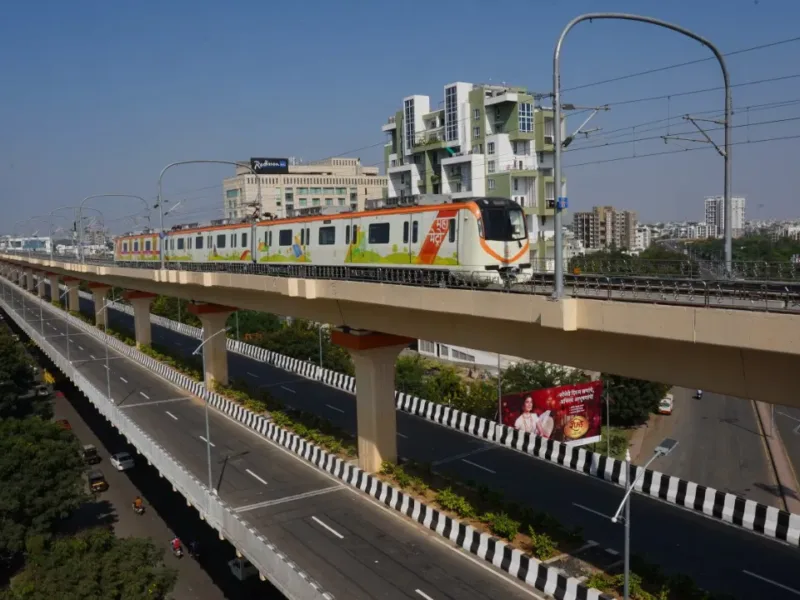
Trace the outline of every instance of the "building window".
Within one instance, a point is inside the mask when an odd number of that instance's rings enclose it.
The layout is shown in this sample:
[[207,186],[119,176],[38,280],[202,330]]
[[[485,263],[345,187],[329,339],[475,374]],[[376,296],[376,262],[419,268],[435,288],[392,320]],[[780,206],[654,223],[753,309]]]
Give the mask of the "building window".
[[514,192],[515,191],[519,191],[519,182],[518,178],[514,178],[513,181]]
[[294,203],[293,202],[294,197],[292,192],[286,192],[285,195],[285,202],[288,204]]
[[335,226],[326,226],[324,227],[320,227],[319,232],[319,245],[335,245]]
[[307,199],[305,198],[300,198],[299,201],[299,206],[303,207],[307,206]]
[[284,247],[292,245],[292,229],[284,229],[279,231],[279,246]]
[[222,249],[226,248],[227,238],[224,234],[221,234],[217,235],[216,245],[217,249]]
[[528,132],[528,133],[533,131],[533,108],[531,103],[519,103],[519,132]]
[[296,191],[298,191],[298,195],[306,195],[309,193],[307,187],[301,187]]
[[545,190],[545,198],[548,203],[555,202],[555,195],[554,182],[545,182],[544,186]]
[[475,126],[473,129],[473,137],[477,139],[478,138],[480,138],[481,129],[480,126]]
[[488,142],[487,145],[487,153],[491,155],[495,154],[495,143],[493,142]]
[[405,149],[408,151],[414,147],[414,137],[415,129],[414,131],[415,117],[415,108],[413,100],[409,99],[404,101],[404,113],[405,121],[404,119],[405,131]]
[[419,340],[419,348],[420,352],[425,352],[431,354],[435,352],[435,346],[433,342],[423,340]]
[[333,204],[333,198],[325,198],[325,206],[332,206]]
[[390,237],[390,223],[375,223],[369,225],[368,232],[368,244],[388,244]]
[[458,120],[457,89],[454,85],[445,89],[445,109],[446,141],[453,141],[458,139]]
[[480,110],[479,108],[475,108],[473,111],[473,119],[475,120],[479,120],[480,118]]
[[317,187],[313,187],[311,188],[310,189],[310,193],[313,194],[322,194],[322,188]]
[[338,198],[337,201],[339,206],[344,206],[346,202],[346,199],[342,197],[340,198]]
[[227,190],[226,193],[226,197],[229,199],[233,199],[237,198],[239,194],[239,190],[237,189],[233,189],[231,190]]
[[490,190],[494,190],[495,188],[495,181],[493,178],[489,178],[491,179],[488,179],[488,189]]
[[492,161],[488,161],[488,173],[495,173],[496,167],[496,163],[493,159]]
[[313,198],[312,201],[312,206],[320,206],[321,203],[320,198]]
[[550,144],[554,143],[554,122],[553,118],[544,118],[544,142]]
[[332,187],[328,187],[324,188],[324,194],[329,195],[333,195],[334,193],[334,188]]

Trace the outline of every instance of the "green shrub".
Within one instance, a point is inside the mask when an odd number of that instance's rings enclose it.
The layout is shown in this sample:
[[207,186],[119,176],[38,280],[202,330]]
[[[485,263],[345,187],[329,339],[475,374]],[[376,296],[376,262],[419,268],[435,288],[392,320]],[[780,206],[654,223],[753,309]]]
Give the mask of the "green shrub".
[[401,489],[405,489],[411,485],[411,477],[401,466],[397,466],[394,471],[394,478],[396,482]]
[[384,475],[391,476],[394,474],[396,466],[392,463],[388,461],[383,461],[381,467],[380,473]]
[[483,516],[482,520],[487,523],[494,534],[507,539],[511,542],[515,539],[519,532],[520,523],[508,516],[505,512],[495,513],[490,512]]
[[537,533],[532,526],[528,526],[528,532],[531,539],[531,551],[534,556],[540,560],[544,561],[557,555],[558,553],[555,542],[550,536],[545,533]]

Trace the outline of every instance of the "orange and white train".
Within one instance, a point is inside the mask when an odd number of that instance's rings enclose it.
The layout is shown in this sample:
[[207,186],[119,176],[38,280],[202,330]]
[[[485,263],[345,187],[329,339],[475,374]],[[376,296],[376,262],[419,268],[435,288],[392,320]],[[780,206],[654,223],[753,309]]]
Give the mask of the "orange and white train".
[[[200,270],[228,270],[227,265],[255,264],[278,268],[290,265],[304,265],[312,275],[315,267],[357,267],[361,277],[373,269],[425,270],[466,278],[480,274],[480,280],[519,281],[531,276],[530,246],[523,213],[517,202],[502,198],[472,198],[458,201],[322,214],[232,224],[176,226],[163,236],[166,263],[193,263],[192,268]],[[120,262],[149,263],[160,260],[161,240],[156,232],[122,235],[115,240],[115,260]]]

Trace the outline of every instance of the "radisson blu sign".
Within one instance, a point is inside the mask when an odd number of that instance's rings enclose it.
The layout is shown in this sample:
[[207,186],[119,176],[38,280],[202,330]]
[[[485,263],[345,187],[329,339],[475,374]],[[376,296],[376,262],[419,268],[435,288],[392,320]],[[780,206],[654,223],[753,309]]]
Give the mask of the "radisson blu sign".
[[256,174],[284,174],[288,173],[288,159],[284,158],[251,158],[250,161],[251,168],[255,171]]

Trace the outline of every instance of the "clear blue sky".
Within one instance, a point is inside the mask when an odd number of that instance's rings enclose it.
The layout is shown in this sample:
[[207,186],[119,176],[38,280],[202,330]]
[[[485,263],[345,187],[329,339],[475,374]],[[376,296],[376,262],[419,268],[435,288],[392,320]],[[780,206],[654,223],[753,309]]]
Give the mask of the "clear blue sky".
[[[381,162],[384,137],[379,128],[409,94],[426,94],[440,102],[443,85],[451,81],[508,82],[543,91],[551,90],[553,45],[569,18],[594,9],[633,11],[677,22],[711,39],[725,52],[800,35],[800,0],[505,1],[447,0],[258,2],[185,0],[123,2],[42,0],[35,2],[3,2],[0,14],[0,200],[6,232],[16,220],[43,213],[95,193],[124,193],[155,197],[158,172],[168,162],[196,158],[241,159],[253,156],[296,156],[311,160],[343,153],[360,156],[366,165]],[[594,163],[567,169],[571,210],[606,203],[638,210],[643,220],[701,218],[701,197],[722,192],[722,159],[711,150],[605,163],[596,161],[633,156],[631,142],[580,152],[579,147],[633,139],[619,128],[673,116],[722,108],[721,91],[616,106],[592,122],[606,134],[575,143],[564,164]],[[651,26],[611,21],[581,24],[570,34],[563,55],[564,88],[707,56],[696,42]],[[748,217],[800,217],[798,152],[800,139],[734,147],[734,192],[748,196]],[[563,101],[591,105],[717,87],[722,81],[716,62],[705,63],[566,93]],[[185,220],[207,219],[219,215],[222,178],[231,174],[227,167],[181,167],[166,176],[167,197],[184,200]],[[733,84],[800,73],[799,42],[729,58]],[[800,133],[800,102],[782,107],[749,111],[750,123],[789,118],[782,123],[736,128],[734,139],[739,142]],[[800,98],[800,77],[733,89],[736,108]],[[94,203],[110,220],[135,211],[137,205],[111,199]],[[657,140],[636,142],[637,155],[695,145]],[[641,124],[639,138],[666,133]],[[735,125],[747,123],[747,110],[736,114]],[[676,122],[671,131],[688,132],[692,127]]]

